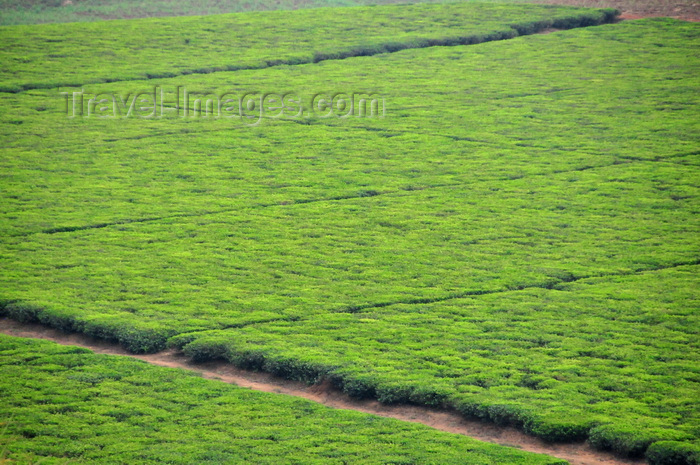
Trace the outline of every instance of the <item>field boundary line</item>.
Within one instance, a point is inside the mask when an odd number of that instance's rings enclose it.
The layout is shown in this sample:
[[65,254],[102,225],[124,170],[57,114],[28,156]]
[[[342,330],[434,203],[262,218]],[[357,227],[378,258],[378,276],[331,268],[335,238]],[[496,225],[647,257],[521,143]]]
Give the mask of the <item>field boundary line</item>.
[[289,380],[266,373],[242,370],[227,362],[217,361],[196,364],[179,351],[170,350],[148,355],[136,355],[126,351],[118,345],[78,333],[66,333],[40,324],[24,323],[0,317],[0,333],[10,336],[49,340],[62,345],[79,346],[89,349],[96,353],[117,356],[128,356],[156,366],[182,369],[200,374],[203,378],[215,380],[262,392],[289,395],[307,399],[332,408],[352,410],[408,422],[419,423],[435,429],[465,436],[482,441],[520,449],[525,451],[544,454],[569,461],[573,465],[644,465],[645,461],[619,458],[611,453],[596,450],[586,443],[549,443],[510,427],[499,426],[488,422],[466,418],[454,410],[408,405],[385,405],[373,400],[361,400],[355,399],[325,383],[311,385]]
[[[613,163],[602,165],[587,165],[576,168],[516,176],[512,175],[499,178],[462,183],[439,184],[382,191],[366,191],[350,195],[341,195],[332,197],[291,200],[287,203],[252,204],[247,206],[200,212],[183,213],[161,216],[130,219],[76,226],[66,226],[9,234],[5,237],[26,237],[38,234],[45,234],[49,235],[106,228],[116,226],[168,220],[182,218],[194,218],[234,212],[241,212],[267,208],[296,206],[306,204],[360,199],[380,196],[400,194],[400,197],[408,196],[413,192],[443,188],[447,189],[474,185],[489,182],[506,182],[529,178],[586,171],[611,167],[622,164],[645,163],[667,163],[679,166],[686,166],[685,164],[669,161],[663,158],[647,159],[620,156]],[[689,154],[682,154],[669,157],[681,157]]]
[[525,285],[492,290],[478,290],[459,292],[440,297],[410,299],[387,302],[382,302],[351,306],[344,309],[334,311],[334,313],[359,313],[367,309],[382,308],[394,305],[417,305],[441,302],[458,299],[477,296],[498,294],[510,292],[515,292],[532,289],[541,289],[556,290],[563,291],[557,287],[562,285],[592,279],[614,277],[629,276],[687,266],[695,266],[700,265],[700,258],[696,259],[657,267],[645,268],[638,268],[630,271],[573,277],[570,279],[557,279],[550,283]]
[[[700,266],[700,257],[690,260],[682,261],[660,266],[644,268],[640,267],[632,270],[574,277],[567,279],[552,278],[550,282],[539,284],[523,285],[491,290],[476,290],[453,293],[441,297],[419,298],[355,305],[336,310],[329,310],[330,313],[359,313],[367,309],[382,308],[394,305],[417,305],[441,302],[463,298],[523,291],[534,289],[544,289],[565,292],[560,286],[590,279],[603,279],[613,277],[631,276],[688,266]],[[70,318],[49,319],[50,323],[44,323],[38,316],[47,309],[36,307],[32,302],[0,297],[0,319],[5,318],[24,324],[38,324],[44,327],[82,335],[86,337],[94,337],[90,332],[85,332],[81,323]],[[308,318],[296,316],[291,318],[280,314],[280,318],[269,318],[264,320],[245,322],[179,333],[175,332],[165,338],[170,339],[174,336],[187,334],[192,335],[229,329],[241,328],[281,321],[304,321]],[[14,304],[26,304],[32,307],[29,312],[25,311],[16,319],[6,308]],[[132,352],[123,349],[127,354],[140,353],[159,353],[167,344],[152,346],[162,348],[155,350],[136,350]],[[93,339],[110,343],[118,340],[116,336],[110,340],[107,336]]]
[[593,10],[603,14],[602,18],[594,19],[589,16],[590,11],[580,12],[580,16],[576,17],[543,20],[535,23],[520,24],[518,23],[504,24],[504,30],[486,31],[481,34],[435,38],[418,38],[406,39],[406,42],[381,42],[363,47],[356,47],[349,49],[339,49],[333,52],[309,51],[312,56],[307,58],[300,57],[288,59],[269,59],[259,65],[228,65],[202,69],[193,69],[164,73],[147,73],[143,76],[121,79],[111,79],[105,78],[79,83],[66,82],[58,84],[27,83],[19,85],[15,88],[0,88],[1,93],[19,93],[31,90],[46,89],[54,89],[64,87],[80,87],[93,84],[101,84],[171,78],[188,75],[197,75],[265,69],[280,66],[293,66],[314,64],[326,61],[336,61],[350,58],[374,56],[381,54],[394,53],[405,50],[442,46],[446,47],[472,45],[511,39],[524,36],[540,34],[544,31],[576,29],[617,22],[621,11],[609,8],[601,8]]
[[423,186],[382,191],[365,191],[351,195],[342,195],[324,198],[291,200],[287,203],[253,204],[243,207],[222,209],[202,212],[182,213],[163,216],[138,218],[76,226],[65,226],[12,234],[9,234],[5,237],[26,237],[38,234],[44,234],[48,235],[105,228],[115,226],[167,220],[181,218],[194,218],[233,212],[241,212],[266,208],[297,206],[312,203],[328,202],[350,200],[398,194],[402,197],[407,196],[412,192],[444,188],[448,189],[463,186],[468,186],[488,182],[502,182],[513,181],[531,177],[537,177],[584,171],[615,166],[621,164],[629,164],[643,162],[652,162],[652,160],[638,160],[622,161],[616,160],[615,162],[605,165],[588,165],[566,170],[556,170],[544,173],[539,173],[520,176],[509,176],[465,183],[436,184],[428,186]]
[[[410,130],[403,130],[376,128],[369,126],[340,126],[332,124],[328,124],[324,126],[335,131],[339,130],[343,130],[348,132],[359,131],[378,133],[383,133],[390,137],[409,135],[414,135],[438,138],[449,139],[454,141],[479,143],[485,146],[495,148],[502,148],[502,145],[493,144],[488,141],[476,139],[472,137]],[[117,139],[106,139],[100,142],[109,143],[114,143],[124,141],[129,141],[163,137],[168,137],[177,135],[190,134],[194,135],[226,131],[228,129],[217,128],[215,129],[202,129],[195,132],[181,131],[170,131],[134,136],[130,136]],[[679,165],[687,165],[687,164],[674,162],[670,159],[696,155],[700,155],[700,151],[688,151],[665,156],[659,156],[647,159],[628,155],[616,155],[617,158],[634,161],[662,162],[673,163]],[[16,145],[5,145],[6,149],[26,150],[28,146]],[[53,149],[69,148],[75,148],[76,144],[60,145],[52,146]],[[286,123],[292,123],[302,125],[307,125],[309,123],[291,119],[283,121]],[[90,145],[87,141],[82,147]],[[589,154],[592,152],[586,151],[580,151]],[[32,134],[36,136],[43,137],[39,134]]]
[[[232,378],[231,372],[259,378],[273,380],[275,384],[267,383],[268,392],[284,393],[309,398],[333,407],[358,410],[408,421],[415,421],[443,430],[534,452],[543,453],[571,461],[571,465],[590,465],[596,463],[611,465],[633,464],[642,465],[644,461],[619,458],[612,454],[595,450],[588,443],[576,442],[547,443],[516,428],[502,427],[485,420],[470,420],[448,403],[438,408],[422,405],[383,405],[375,397],[359,400],[347,395],[326,376],[318,378],[316,384],[308,385],[278,377],[264,370],[243,370],[220,358],[224,356],[219,350],[210,350],[202,360],[189,356],[185,347],[178,344],[167,344],[174,348],[163,350],[167,345],[160,345],[158,350],[137,354],[129,351],[122,345],[106,337],[95,338],[83,332],[75,331],[73,326],[59,326],[55,329],[34,319],[18,321],[5,312],[0,312],[0,333],[16,336],[52,339],[43,335],[22,335],[6,327],[34,328],[34,332],[50,333],[67,345],[79,345],[115,355],[125,355],[164,366],[177,367],[200,372],[203,376],[261,390],[258,386],[248,384],[245,377]],[[502,291],[473,292],[469,295],[483,295],[539,288],[559,290],[560,285],[584,280],[655,272],[685,266],[700,266],[700,258],[656,267],[640,268],[626,272],[610,273],[567,279],[560,279],[545,286],[522,286]],[[415,299],[410,303],[425,303],[443,301],[462,297],[454,294],[448,297],[437,299]],[[391,413],[395,409],[422,412],[424,416],[418,418],[414,412],[407,416],[398,416]],[[217,329],[182,333],[196,339],[197,334],[204,335]],[[399,304],[407,302],[394,302],[362,307],[362,309]],[[293,392],[288,392],[289,386],[302,386]],[[479,437],[489,431],[494,431],[492,437]],[[462,430],[465,425],[472,425],[471,432]],[[267,323],[262,322],[250,322],[249,326]],[[218,367],[209,371],[201,369],[212,366]],[[587,460],[582,460],[584,454]]]

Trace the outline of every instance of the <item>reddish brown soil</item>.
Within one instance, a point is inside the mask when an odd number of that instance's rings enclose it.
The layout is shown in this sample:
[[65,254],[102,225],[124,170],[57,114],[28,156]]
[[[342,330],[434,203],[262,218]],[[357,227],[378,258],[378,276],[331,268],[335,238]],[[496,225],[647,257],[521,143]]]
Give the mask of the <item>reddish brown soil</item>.
[[335,408],[354,410],[422,424],[444,431],[468,436],[480,440],[518,448],[527,451],[546,454],[567,460],[573,465],[640,465],[645,462],[620,459],[610,454],[594,450],[587,443],[567,444],[550,444],[527,435],[515,429],[467,419],[454,412],[415,406],[397,405],[393,406],[383,405],[376,401],[353,399],[325,383],[309,386],[305,384],[281,379],[265,373],[244,371],[222,361],[199,364],[194,364],[181,353],[174,351],[166,351],[155,354],[143,355],[130,354],[118,345],[75,333],[66,333],[37,324],[24,324],[4,318],[0,320],[0,333],[15,336],[50,340],[60,344],[86,347],[97,353],[128,356],[146,361],[154,365],[191,370],[199,373],[205,378],[217,380],[260,391],[285,394],[305,398]]
[[700,0],[529,0],[535,3],[557,4],[575,6],[595,8],[616,8],[622,12],[620,19],[626,20],[637,19],[652,17],[670,17],[690,21],[700,21]]

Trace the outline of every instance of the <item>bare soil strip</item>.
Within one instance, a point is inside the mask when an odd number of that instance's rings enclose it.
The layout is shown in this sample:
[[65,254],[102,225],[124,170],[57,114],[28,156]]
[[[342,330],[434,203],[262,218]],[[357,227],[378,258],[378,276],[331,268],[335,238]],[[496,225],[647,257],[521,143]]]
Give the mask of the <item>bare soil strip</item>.
[[670,17],[683,20],[696,22],[700,21],[700,1],[696,0],[528,0],[532,3],[539,3],[563,5],[593,8],[615,8],[621,11],[620,20],[637,19],[656,17]]
[[353,410],[423,424],[443,431],[460,434],[484,441],[517,448],[527,451],[546,454],[567,460],[573,465],[640,465],[646,462],[621,459],[611,454],[594,450],[587,443],[565,444],[552,444],[527,435],[513,428],[498,426],[476,420],[469,420],[454,412],[416,406],[400,405],[389,406],[370,400],[356,400],[324,383],[311,386],[283,379],[264,373],[241,370],[226,362],[193,363],[184,355],[175,351],[167,351],[146,355],[131,354],[117,344],[76,333],[67,333],[41,325],[20,323],[3,317],[0,321],[0,333],[12,336],[50,340],[63,345],[81,346],[102,354],[129,356],[160,366],[183,369],[199,373],[205,378],[217,380],[259,391],[291,395],[311,400],[333,408]]

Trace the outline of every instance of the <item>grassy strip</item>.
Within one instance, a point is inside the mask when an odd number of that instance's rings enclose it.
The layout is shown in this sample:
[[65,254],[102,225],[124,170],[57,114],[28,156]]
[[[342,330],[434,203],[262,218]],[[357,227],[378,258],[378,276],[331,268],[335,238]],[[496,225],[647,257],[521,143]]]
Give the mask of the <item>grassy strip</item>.
[[125,357],[97,355],[83,348],[61,346],[50,342],[4,336],[0,337],[0,390],[3,396],[0,412],[4,425],[0,446],[12,463],[41,459],[41,463],[60,463],[139,464],[156,463],[189,464],[254,463],[258,464],[287,463],[301,464],[386,463],[505,464],[558,465],[567,463],[554,458],[481,442],[418,425],[345,410],[330,409],[308,401],[286,396],[256,392],[215,381],[205,380],[181,370],[156,367]]
[[466,415],[516,427],[549,441],[572,441],[586,439],[595,447],[631,457],[643,457],[647,448],[650,463],[693,463],[693,445],[673,441],[693,439],[700,420],[694,400],[699,380],[697,342],[700,326],[697,311],[699,303],[692,291],[698,284],[697,265],[616,278],[597,278],[556,286],[555,290],[533,289],[419,305],[393,305],[356,314],[319,315],[295,322],[275,322],[234,331],[215,331],[177,336],[170,342],[198,361],[221,357],[242,368],[266,371],[292,379],[310,382],[328,379],[351,396],[377,399],[386,403],[411,403],[452,408]]
[[[4,46],[0,52],[0,59],[6,64],[0,72],[0,92],[17,92],[33,89],[79,86],[93,83],[162,78],[184,75],[262,68],[286,64],[297,64],[398,51],[403,49],[447,45],[471,44],[514,37],[519,34],[536,32],[549,27],[570,28],[612,22],[618,13],[615,9],[597,10],[535,5],[501,5],[470,3],[453,3],[306,10],[160,19],[148,19],[102,23],[78,23],[37,26],[0,26],[0,40]],[[159,59],[163,49],[168,49],[168,60]]]

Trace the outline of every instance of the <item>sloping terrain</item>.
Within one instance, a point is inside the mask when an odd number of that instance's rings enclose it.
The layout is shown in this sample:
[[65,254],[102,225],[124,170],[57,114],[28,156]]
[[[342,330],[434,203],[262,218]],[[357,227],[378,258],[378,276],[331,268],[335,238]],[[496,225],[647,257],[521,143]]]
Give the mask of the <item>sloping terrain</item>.
[[[329,7],[394,3],[414,3],[405,1],[385,0],[259,0],[248,2],[241,2],[230,0],[46,0],[26,0],[19,4],[12,0],[0,0],[0,24],[26,24],[85,21],[93,21],[147,17],[205,15],[250,11]],[[700,21],[700,5],[694,0],[479,0],[494,3],[539,3],[601,8],[604,7],[620,9],[624,18],[656,17],[663,16],[686,20]]]
[[5,64],[0,71],[0,92],[16,92],[30,89],[78,86],[86,84],[269,67],[281,64],[312,63],[327,59],[369,55],[413,48],[444,44],[475,43],[509,38],[522,34],[531,34],[550,27],[567,28],[613,21],[617,10],[599,10],[552,6],[453,3],[449,4],[425,4],[354,8],[348,16],[341,13],[349,10],[321,9],[159,19],[155,18],[126,21],[30,26],[0,27],[0,40],[3,44],[0,59]]
[[[22,321],[33,321],[117,341],[136,353],[178,347],[197,360],[224,358],[237,365],[310,382],[326,379],[352,396],[454,408],[465,415],[513,425],[547,440],[582,440],[630,457],[694,446],[698,438],[697,382],[697,234],[698,96],[700,63],[694,56],[700,37],[696,24],[664,19],[629,22],[469,46],[435,47],[315,63],[82,86],[88,96],[133,96],[155,85],[170,91],[180,86],[204,96],[294,93],[300,97],[301,115],[242,114],[232,118],[166,112],[163,117],[65,115],[66,102],[56,89],[2,94],[3,240],[2,313]],[[314,113],[314,94],[375,94],[387,107],[382,116],[343,117]]]
[[0,391],[4,401],[0,404],[2,460],[9,459],[11,463],[31,463],[38,458],[43,463],[147,464],[158,463],[183,464],[219,464],[223,463],[290,464],[397,463],[492,464],[514,463],[538,465],[560,465],[566,462],[549,457],[475,441],[465,437],[436,431],[425,426],[344,410],[329,409],[309,401],[284,395],[261,393],[194,376],[182,370],[156,367],[125,357],[98,355],[82,348],[61,346],[54,343],[0,335]]

